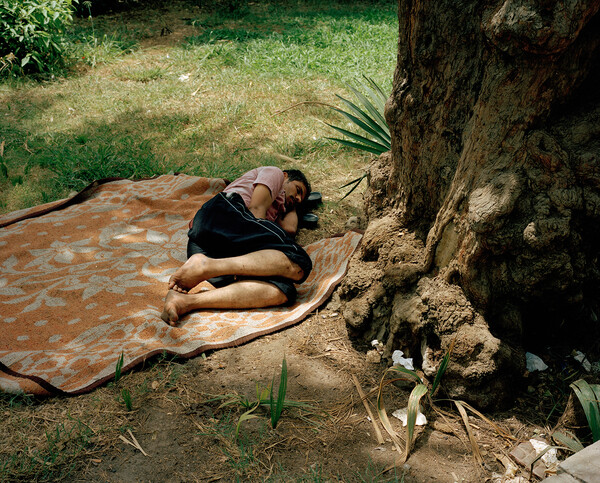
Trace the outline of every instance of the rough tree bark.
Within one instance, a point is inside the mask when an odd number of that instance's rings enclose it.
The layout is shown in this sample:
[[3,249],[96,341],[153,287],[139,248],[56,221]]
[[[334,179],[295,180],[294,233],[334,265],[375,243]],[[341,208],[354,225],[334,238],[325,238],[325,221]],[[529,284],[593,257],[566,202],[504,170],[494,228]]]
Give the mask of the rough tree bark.
[[340,293],[349,330],[364,337],[385,341],[386,356],[399,347],[422,363],[425,374],[432,375],[439,359],[454,338],[457,342],[444,383],[453,397],[465,398],[487,408],[510,400],[515,379],[524,373],[524,350],[536,335],[556,331],[567,315],[576,313],[588,322],[596,320],[600,275],[598,263],[600,200],[600,1],[596,0],[440,0],[433,2],[399,0],[399,52],[392,93],[385,112],[392,134],[392,151],[381,156],[371,169],[367,205],[369,222],[360,252],[356,255]]

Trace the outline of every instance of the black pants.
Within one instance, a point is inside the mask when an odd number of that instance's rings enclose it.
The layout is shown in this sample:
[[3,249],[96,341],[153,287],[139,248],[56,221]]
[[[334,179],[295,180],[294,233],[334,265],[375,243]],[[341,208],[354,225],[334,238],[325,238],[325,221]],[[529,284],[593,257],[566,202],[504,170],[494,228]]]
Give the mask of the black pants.
[[[196,214],[188,234],[187,258],[199,252],[213,258],[224,258],[238,256],[266,249],[274,249],[282,252],[293,262],[300,266],[304,273],[303,278],[296,282],[283,277],[249,277],[254,280],[261,280],[277,286],[287,297],[287,304],[292,304],[296,297],[296,289],[293,283],[301,283],[308,277],[312,268],[312,262],[305,250],[292,240],[280,226],[271,221],[257,218],[247,209],[241,196],[236,193],[220,193],[204,204]],[[225,286],[241,278],[233,275],[213,278],[208,281],[217,287]]]

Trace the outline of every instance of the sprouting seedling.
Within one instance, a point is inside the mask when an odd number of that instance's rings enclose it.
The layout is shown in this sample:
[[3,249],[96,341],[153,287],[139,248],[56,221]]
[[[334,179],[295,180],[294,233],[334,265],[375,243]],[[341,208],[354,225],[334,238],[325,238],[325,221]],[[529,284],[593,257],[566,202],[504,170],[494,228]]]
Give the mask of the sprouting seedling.
[[274,377],[271,384],[270,395],[270,409],[271,423],[274,430],[277,425],[284,407],[285,397],[287,389],[287,366],[285,356],[282,363],[282,364],[277,401],[274,400],[273,395]]
[[124,362],[124,353],[122,352],[118,360],[117,361],[115,369],[115,375],[114,382],[116,383],[120,380],[122,372],[122,370]]
[[132,411],[132,397],[130,391],[127,389],[122,389],[121,393],[121,397],[124,403],[127,410],[128,411]]

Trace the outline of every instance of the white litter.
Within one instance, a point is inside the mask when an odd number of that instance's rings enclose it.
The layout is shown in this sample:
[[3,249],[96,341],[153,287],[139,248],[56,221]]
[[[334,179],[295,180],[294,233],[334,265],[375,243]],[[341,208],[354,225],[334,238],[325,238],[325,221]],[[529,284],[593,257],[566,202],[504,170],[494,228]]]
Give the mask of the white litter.
[[188,74],[183,74],[179,76],[179,81],[184,82],[189,80],[190,75]]
[[527,371],[531,372],[538,371],[545,371],[548,367],[541,358],[531,353],[527,352],[526,355],[526,359]]
[[393,352],[392,357],[393,365],[401,365],[407,369],[412,370],[414,370],[413,359],[411,358],[404,358],[403,355],[403,351],[397,350]]
[[[403,426],[407,426],[407,408],[403,408],[397,410],[392,413],[392,417],[393,416],[397,418],[401,421]],[[427,420],[424,414],[419,411],[417,415],[416,421],[416,425],[421,426],[427,424]]]
[[588,372],[590,372],[592,368],[592,366],[586,355],[579,351],[574,351],[574,355],[573,356],[576,361],[580,362],[583,368]]
[[[557,449],[553,448],[547,451],[542,457],[541,455],[541,460],[545,463],[547,467],[551,467],[558,463],[557,454]],[[529,441],[532,445],[536,452],[537,456],[550,446],[546,442],[535,439],[530,439]]]

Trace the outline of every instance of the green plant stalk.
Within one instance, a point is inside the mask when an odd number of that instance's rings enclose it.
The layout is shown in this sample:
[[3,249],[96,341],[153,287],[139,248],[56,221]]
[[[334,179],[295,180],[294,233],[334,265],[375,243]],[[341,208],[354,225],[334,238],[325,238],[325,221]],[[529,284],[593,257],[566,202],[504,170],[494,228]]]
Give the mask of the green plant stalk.
[[132,402],[132,398],[131,394],[129,390],[124,388],[121,392],[121,396],[127,410],[128,411],[132,411],[133,407]]
[[271,420],[272,426],[275,430],[279,420],[284,407],[285,397],[287,390],[287,366],[285,356],[282,362],[282,366],[278,391],[278,395],[276,403],[274,402],[273,397],[273,386],[274,380],[271,385],[270,398]]
[[413,389],[409,397],[407,408],[407,438],[405,450],[405,459],[407,459],[412,446],[416,421],[420,407],[420,400],[428,391],[427,387],[423,384],[418,384]]
[[434,395],[445,372],[449,363],[450,357],[455,345],[456,339],[455,337],[450,344],[449,348],[441,362],[436,374],[430,391],[430,395],[432,396]]
[[259,407],[260,403],[258,400],[250,409],[242,414],[238,420],[236,427],[234,439],[237,440],[237,439],[239,435],[239,431],[243,422],[252,419],[257,418],[259,417],[253,414],[252,413]]
[[339,188],[341,189],[346,187],[352,185],[352,188],[342,197],[340,201],[344,199],[350,195],[360,184],[362,180],[368,177],[368,173],[364,173],[363,175],[358,178],[355,179],[346,184]]
[[122,369],[124,362],[124,353],[122,352],[118,360],[117,361],[115,369],[115,373],[114,380],[115,384],[120,380],[122,373]]

